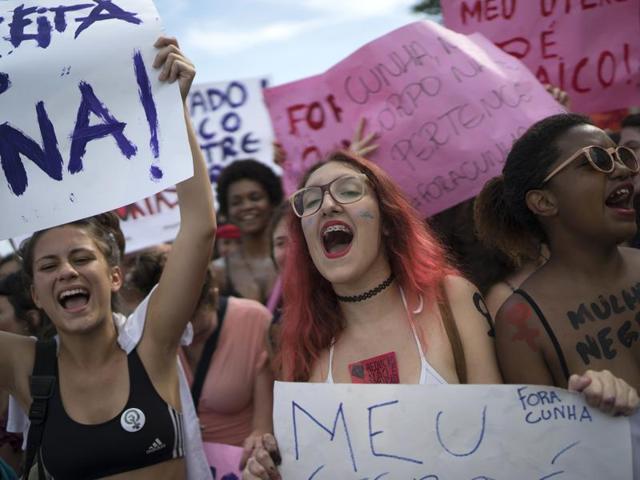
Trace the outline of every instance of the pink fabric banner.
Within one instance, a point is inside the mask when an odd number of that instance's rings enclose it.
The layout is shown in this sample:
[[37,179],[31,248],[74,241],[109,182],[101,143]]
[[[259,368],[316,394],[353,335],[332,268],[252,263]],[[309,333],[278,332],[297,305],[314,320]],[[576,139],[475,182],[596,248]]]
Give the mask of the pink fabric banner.
[[241,447],[216,443],[210,443],[204,442],[203,445],[206,456],[212,471],[214,480],[238,480],[242,477],[239,466],[243,450]]
[[480,32],[507,52],[521,59],[542,83],[549,83],[566,90],[571,97],[571,110],[587,113],[594,113],[640,105],[640,0],[442,0],[444,23],[450,28],[462,33]]
[[304,172],[331,150],[348,145],[359,119],[366,117],[369,132],[377,131],[380,148],[370,156],[398,182],[413,203],[425,216],[434,214],[476,195],[488,179],[500,173],[513,140],[535,121],[563,110],[521,62],[502,51],[480,35],[468,36],[456,33],[432,22],[415,22],[392,32],[366,45],[323,74],[265,90],[265,96],[277,137],[287,153],[283,178],[286,190],[292,193]]

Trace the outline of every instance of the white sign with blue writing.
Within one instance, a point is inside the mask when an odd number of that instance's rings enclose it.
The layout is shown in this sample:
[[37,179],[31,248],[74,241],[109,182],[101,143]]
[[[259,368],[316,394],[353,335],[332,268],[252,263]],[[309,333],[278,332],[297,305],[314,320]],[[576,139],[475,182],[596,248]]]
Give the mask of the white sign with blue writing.
[[573,480],[592,479],[627,480],[632,478],[630,426],[627,418],[607,416],[588,406],[580,395],[551,387],[506,385],[486,386],[477,385],[433,386],[407,385],[339,385],[276,382],[275,390],[274,427],[283,461],[280,470],[284,479],[311,480],[541,480],[552,479]]
[[161,84],[157,79],[159,71],[151,67],[157,51],[152,45],[162,32],[159,16],[151,0],[77,0],[73,1],[25,0],[18,2],[0,2],[0,196],[0,238],[8,238],[109,210],[151,195],[190,176],[192,168],[177,83]]
[[255,159],[270,166],[278,175],[282,171],[274,162],[274,151],[273,147],[274,135],[270,118],[264,102],[262,90],[266,83],[265,79],[251,78],[194,85],[189,95],[188,103],[193,125],[207,164],[211,181],[214,186],[222,169],[234,161],[244,159]]

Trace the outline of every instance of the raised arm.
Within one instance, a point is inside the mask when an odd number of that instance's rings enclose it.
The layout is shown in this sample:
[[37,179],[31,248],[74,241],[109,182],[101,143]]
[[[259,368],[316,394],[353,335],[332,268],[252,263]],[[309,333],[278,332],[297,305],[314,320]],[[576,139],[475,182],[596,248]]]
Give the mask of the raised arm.
[[176,39],[162,37],[154,44],[159,50],[153,66],[160,69],[159,79],[170,82],[178,81],[183,102],[184,115],[193,162],[194,176],[176,185],[179,204],[181,222],[179,232],[169,255],[158,286],[150,299],[142,342],[150,342],[158,353],[166,352],[175,355],[181,336],[187,324],[191,319],[197,304],[212,250],[215,236],[216,224],[211,187],[203,157],[193,130],[186,105],[186,98],[195,74],[194,66],[190,62],[180,51]]
[[490,315],[481,295],[475,286],[462,277],[456,276],[447,276],[445,283],[445,290],[460,337],[464,353],[467,373],[467,384],[499,384],[503,382],[497,364]]

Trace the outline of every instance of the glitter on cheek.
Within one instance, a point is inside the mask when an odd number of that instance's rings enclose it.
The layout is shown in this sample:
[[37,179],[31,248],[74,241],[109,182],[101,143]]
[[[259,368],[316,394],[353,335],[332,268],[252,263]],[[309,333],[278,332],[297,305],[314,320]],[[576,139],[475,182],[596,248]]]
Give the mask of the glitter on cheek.
[[366,219],[373,220],[374,218],[374,216],[370,211],[366,210],[362,210],[357,213],[358,217]]

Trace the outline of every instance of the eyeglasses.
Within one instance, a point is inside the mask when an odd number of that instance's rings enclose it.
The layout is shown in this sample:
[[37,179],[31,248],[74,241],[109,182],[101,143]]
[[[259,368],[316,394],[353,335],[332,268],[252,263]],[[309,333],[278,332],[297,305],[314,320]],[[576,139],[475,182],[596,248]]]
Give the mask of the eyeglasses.
[[570,163],[577,158],[584,154],[591,165],[596,170],[603,173],[610,173],[614,171],[615,167],[614,161],[616,161],[636,174],[640,169],[637,156],[634,151],[629,148],[622,146],[606,148],[598,146],[588,146],[582,148],[566,160],[564,161],[550,173],[546,177],[543,181],[543,184],[547,182]]
[[340,204],[348,204],[353,203],[364,197],[366,191],[365,187],[367,178],[364,173],[342,176],[337,178],[327,184],[320,186],[309,186],[301,189],[294,193],[289,199],[295,214],[299,217],[305,217],[313,214],[320,210],[324,199],[325,193],[328,191],[333,200]]

